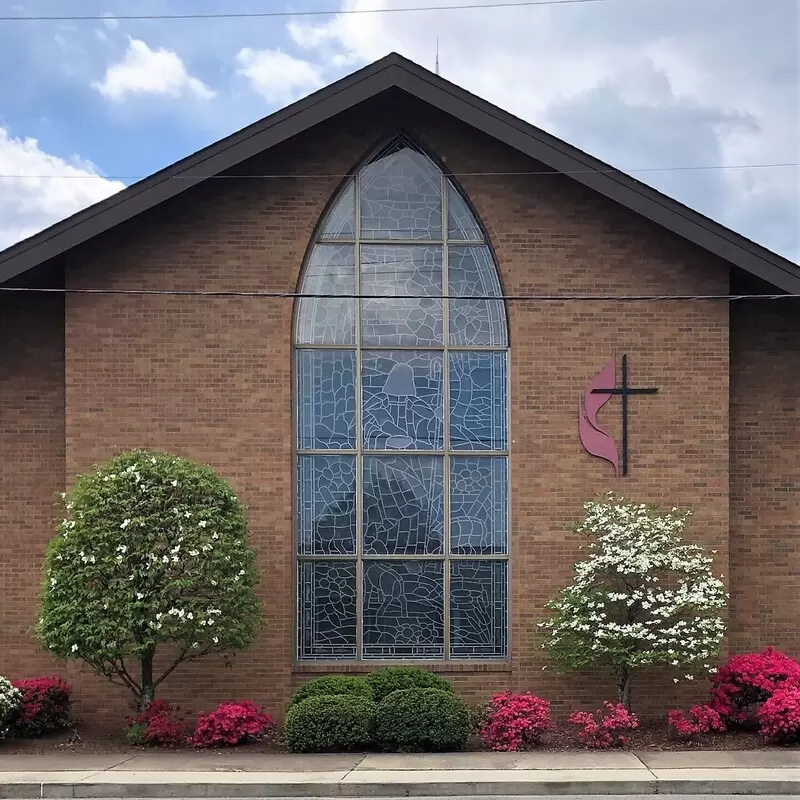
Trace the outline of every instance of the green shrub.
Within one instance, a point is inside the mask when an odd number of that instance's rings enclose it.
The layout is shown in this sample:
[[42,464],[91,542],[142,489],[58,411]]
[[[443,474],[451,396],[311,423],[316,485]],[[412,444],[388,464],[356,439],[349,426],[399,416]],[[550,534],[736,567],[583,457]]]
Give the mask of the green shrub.
[[373,690],[364,678],[344,675],[332,675],[314,679],[299,688],[289,702],[289,708],[310,697],[338,695],[356,696],[373,700]]
[[467,744],[471,729],[471,721],[464,703],[449,690],[412,688],[396,691],[384,699],[378,706],[376,726],[376,741],[384,750],[437,752],[462,749]]
[[299,753],[308,752],[343,751],[362,749],[374,743],[376,704],[370,698],[348,695],[311,696],[290,707],[287,713],[284,729],[285,743],[290,751]]
[[375,671],[369,674],[366,679],[373,689],[376,702],[380,702],[390,694],[399,690],[418,688],[430,688],[448,692],[452,692],[452,688],[449,682],[443,678],[427,670],[415,667],[387,667]]

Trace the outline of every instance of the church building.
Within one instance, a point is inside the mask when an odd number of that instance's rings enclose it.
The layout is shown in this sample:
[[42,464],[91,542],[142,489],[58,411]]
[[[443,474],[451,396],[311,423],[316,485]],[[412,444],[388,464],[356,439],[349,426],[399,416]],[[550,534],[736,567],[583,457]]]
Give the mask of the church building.
[[[231,483],[248,509],[250,542],[258,554],[266,624],[256,644],[226,667],[215,658],[192,663],[166,681],[162,694],[194,709],[246,696],[280,717],[291,691],[311,677],[334,673],[360,674],[385,664],[418,664],[442,673],[470,700],[508,689],[546,696],[558,711],[615,697],[611,677],[593,673],[558,675],[549,670],[537,627],[548,599],[570,580],[581,542],[569,529],[585,502],[605,492],[692,510],[689,538],[715,551],[715,570],[729,585],[727,652],[777,646],[797,658],[800,648],[800,267],[398,55],[390,55],[0,253],[0,288],[0,305],[0,673],[13,678],[58,673],[72,681],[80,716],[117,725],[129,698],[76,664],[56,664],[33,643],[44,553],[58,517],[57,496],[81,473],[129,448],[155,448],[208,464]],[[686,693],[655,673],[636,689],[638,710],[660,712],[685,702]]]

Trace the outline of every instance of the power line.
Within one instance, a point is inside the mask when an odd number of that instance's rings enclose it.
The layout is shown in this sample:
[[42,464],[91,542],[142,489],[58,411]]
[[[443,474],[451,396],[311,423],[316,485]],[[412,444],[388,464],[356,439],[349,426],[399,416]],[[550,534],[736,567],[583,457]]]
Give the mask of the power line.
[[388,296],[380,295],[255,291],[224,290],[114,289],[51,287],[46,288],[0,286],[0,291],[90,295],[178,296],[183,297],[276,299],[326,299],[401,300],[446,300],[548,302],[577,302],[604,301],[626,302],[649,301],[701,301],[800,300],[800,294],[729,294],[707,295],[647,295],[547,294],[487,295],[445,295],[441,296],[419,295]]
[[[664,172],[684,172],[714,170],[745,169],[794,168],[800,167],[800,162],[783,162],[781,163],[770,163],[657,167],[626,169],[622,168],[563,170],[511,171],[445,172],[445,177],[499,177],[598,174],[632,174]],[[188,175],[180,174],[163,176],[162,180],[225,180],[248,179],[334,179],[355,178],[356,172],[346,173],[292,173]],[[128,181],[137,181],[152,177],[159,173],[148,175],[112,175],[90,174],[83,175],[65,174],[50,175],[38,174],[0,174],[0,180],[77,180],[94,179]]]
[[91,15],[73,15],[5,16],[0,17],[0,21],[86,21],[121,20],[175,20],[198,19],[232,19],[333,16],[340,15],[398,13],[434,11],[515,8],[538,6],[567,5],[606,2],[606,0],[518,0],[514,2],[486,3],[464,3],[453,5],[445,5],[362,9],[336,10],[240,12],[169,14]]

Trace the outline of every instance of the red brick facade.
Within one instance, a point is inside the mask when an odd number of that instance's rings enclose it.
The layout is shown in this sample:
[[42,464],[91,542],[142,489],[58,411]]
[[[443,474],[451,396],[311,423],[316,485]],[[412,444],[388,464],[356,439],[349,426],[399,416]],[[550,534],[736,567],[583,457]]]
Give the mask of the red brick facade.
[[[462,693],[477,697],[505,687],[542,693],[562,708],[614,695],[610,682],[593,675],[558,677],[548,672],[535,632],[542,605],[569,577],[579,549],[568,527],[586,499],[612,488],[632,498],[686,506],[695,512],[690,535],[718,552],[719,570],[731,580],[730,646],[738,650],[774,644],[800,655],[800,407],[800,326],[796,301],[730,306],[724,302],[592,302],[511,302],[511,660],[490,667],[465,664],[445,670]],[[74,680],[79,713],[118,724],[126,697],[73,665],[56,665],[36,650],[27,629],[35,622],[42,556],[58,511],[51,499],[78,473],[124,449],[143,446],[166,450],[208,463],[231,482],[249,508],[251,542],[259,553],[268,628],[251,651],[237,656],[230,672],[214,661],[188,667],[168,682],[165,693],[192,708],[234,696],[252,697],[279,715],[292,688],[325,667],[293,664],[294,610],[292,392],[292,300],[73,294],[61,297],[6,295],[0,308],[0,393],[3,503],[0,507],[0,673],[14,677],[58,671]],[[463,176],[461,183],[489,233],[506,293],[726,294],[730,278],[728,264],[563,176],[507,174],[538,171],[542,165],[416,101],[390,104],[375,100],[239,167],[239,174],[340,175],[349,171],[378,143],[403,128],[455,173],[507,173]],[[304,258],[320,216],[340,182],[336,177],[211,180],[70,252],[64,264],[67,287],[294,291]],[[615,351],[628,353],[632,381],[661,390],[631,403],[631,475],[616,480],[609,465],[584,453],[577,437],[577,412],[584,387]],[[663,709],[670,700],[666,682],[656,675],[636,688],[643,709]],[[618,423],[613,400],[601,414],[612,432]]]

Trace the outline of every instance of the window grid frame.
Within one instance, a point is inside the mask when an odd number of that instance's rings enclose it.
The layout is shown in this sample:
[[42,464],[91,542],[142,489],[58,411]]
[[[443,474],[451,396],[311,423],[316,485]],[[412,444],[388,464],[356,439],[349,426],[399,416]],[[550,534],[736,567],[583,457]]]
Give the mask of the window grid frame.
[[[297,421],[293,426],[294,473],[293,496],[297,496],[298,461],[305,456],[350,456],[355,460],[355,552],[351,554],[303,554],[298,551],[299,517],[294,513],[294,582],[296,602],[294,664],[321,666],[385,664],[502,665],[511,660],[511,501],[510,463],[510,347],[505,314],[506,342],[498,345],[450,345],[449,316],[449,247],[489,247],[488,238],[449,240],[448,189],[451,182],[445,171],[437,167],[440,174],[443,237],[439,239],[361,239],[361,167],[335,197],[330,208],[351,189],[354,200],[354,237],[335,237],[315,236],[310,251],[319,244],[337,244],[354,246],[354,342],[344,344],[319,344],[293,341],[293,351],[312,350],[332,350],[353,351],[355,355],[355,449],[301,448],[297,438]],[[442,343],[431,345],[363,345],[361,311],[361,244],[400,246],[442,246]],[[369,449],[364,448],[362,351],[429,351],[443,353],[443,408],[442,449],[427,450]],[[365,456],[412,456],[441,458],[443,473],[443,541],[441,554],[365,554],[363,546],[363,468]],[[420,657],[365,658],[363,646],[364,592],[364,563],[370,561],[426,561],[443,562],[443,658]],[[500,352],[506,354],[505,395],[505,427],[506,447],[501,450],[452,450],[450,446],[450,356],[451,352]],[[480,554],[452,554],[450,545],[451,521],[451,461],[453,457],[505,458],[507,467],[506,494],[506,544],[504,553]],[[300,566],[308,562],[356,562],[356,658],[301,657],[300,622],[303,612],[299,582]],[[506,562],[504,655],[495,657],[453,658],[451,654],[451,562]],[[497,270],[497,262],[492,252],[492,266]],[[292,398],[298,398],[296,381]],[[408,147],[420,152],[410,141]]]

